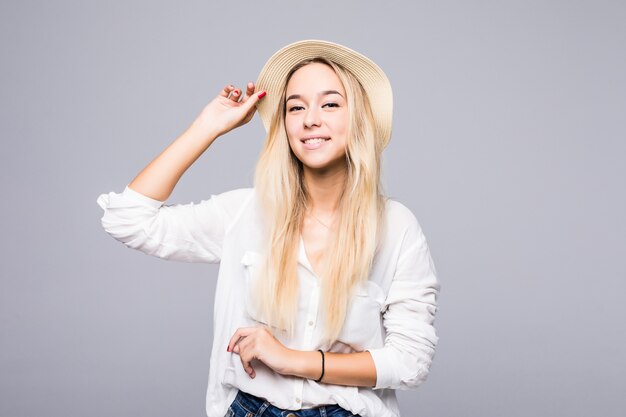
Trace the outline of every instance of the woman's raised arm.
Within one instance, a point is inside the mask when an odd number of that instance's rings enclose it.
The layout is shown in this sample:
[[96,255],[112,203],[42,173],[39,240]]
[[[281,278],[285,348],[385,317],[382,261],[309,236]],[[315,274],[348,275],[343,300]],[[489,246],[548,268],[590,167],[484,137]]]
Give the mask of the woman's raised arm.
[[232,85],[226,86],[202,111],[189,127],[185,131],[138,174],[128,186],[133,190],[155,200],[164,201],[169,197],[182,175],[217,138],[231,130],[244,124],[251,120],[256,110],[255,103],[264,96],[265,92],[255,93],[254,83],[248,82],[244,97],[240,91]]

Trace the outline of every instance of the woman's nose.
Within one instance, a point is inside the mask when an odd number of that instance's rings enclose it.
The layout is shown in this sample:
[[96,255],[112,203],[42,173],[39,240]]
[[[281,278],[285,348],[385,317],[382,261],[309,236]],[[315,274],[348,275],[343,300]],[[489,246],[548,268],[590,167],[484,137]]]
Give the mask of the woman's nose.
[[304,119],[304,123],[305,127],[309,128],[315,126],[320,126],[320,118],[319,109],[315,108],[315,106],[310,106],[306,111],[306,113]]

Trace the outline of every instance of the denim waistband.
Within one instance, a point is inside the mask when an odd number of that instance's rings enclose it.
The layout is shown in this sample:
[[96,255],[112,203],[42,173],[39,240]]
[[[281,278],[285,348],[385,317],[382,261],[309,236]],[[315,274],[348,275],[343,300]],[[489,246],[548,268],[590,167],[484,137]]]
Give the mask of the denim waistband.
[[282,409],[274,406],[266,400],[240,390],[235,399],[241,407],[245,409],[256,417],[260,416],[267,417],[336,417],[353,416],[352,413],[342,408],[337,404],[321,406],[309,409],[291,410]]

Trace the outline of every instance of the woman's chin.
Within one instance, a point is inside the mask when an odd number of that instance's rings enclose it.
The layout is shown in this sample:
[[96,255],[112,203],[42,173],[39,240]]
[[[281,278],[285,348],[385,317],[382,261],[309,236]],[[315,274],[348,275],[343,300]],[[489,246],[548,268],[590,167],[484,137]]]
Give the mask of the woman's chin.
[[309,171],[316,174],[326,174],[336,172],[343,172],[347,170],[347,165],[345,160],[338,161],[334,161],[322,160],[324,161],[316,160],[317,161],[304,159],[305,160],[300,160],[302,164],[305,171]]

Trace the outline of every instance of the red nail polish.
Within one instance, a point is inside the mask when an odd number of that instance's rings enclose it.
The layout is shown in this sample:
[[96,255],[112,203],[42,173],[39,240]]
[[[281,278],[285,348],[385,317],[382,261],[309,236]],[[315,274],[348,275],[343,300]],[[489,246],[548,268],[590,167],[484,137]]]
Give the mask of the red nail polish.
[[233,94],[238,95],[239,94],[239,90],[237,89],[235,90],[234,90]]
[[261,92],[263,93],[258,94],[258,98],[260,99],[264,97],[266,95],[266,91]]
[[230,352],[229,347],[228,345],[227,348],[227,352]]

